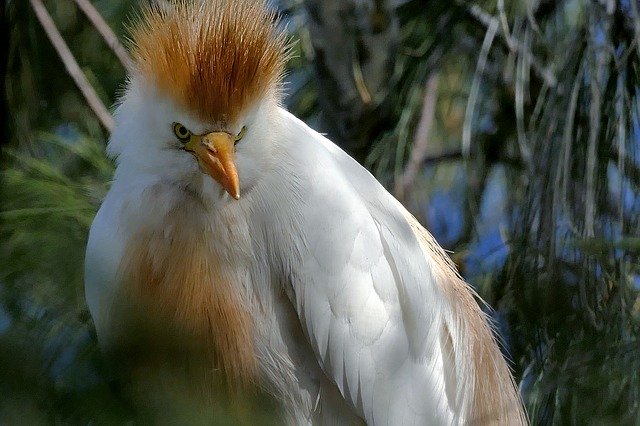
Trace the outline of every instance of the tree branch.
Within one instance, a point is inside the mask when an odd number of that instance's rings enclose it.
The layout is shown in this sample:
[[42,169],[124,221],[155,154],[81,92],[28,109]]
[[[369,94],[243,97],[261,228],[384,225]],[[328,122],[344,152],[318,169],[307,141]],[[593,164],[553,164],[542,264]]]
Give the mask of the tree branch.
[[[505,33],[504,29],[499,32],[502,41],[509,51],[523,55],[531,64],[533,69],[546,84],[552,88],[556,88],[558,83],[556,77],[550,69],[541,64],[537,57],[533,54],[525,44]],[[466,7],[467,12],[478,22],[488,29],[495,18],[477,5],[474,4]],[[458,0],[458,4],[462,2]]]
[[31,5],[37,17],[45,32],[65,66],[68,73],[72,78],[87,102],[102,124],[110,133],[114,127],[113,119],[93,88],[86,78],[74,57],[57,28],[53,20],[40,0],[30,0]]
[[133,63],[129,55],[126,50],[110,27],[95,7],[87,0],[74,0],[77,5],[84,13],[101,35],[108,46],[114,53],[126,70],[130,72],[133,70]]
[[402,174],[395,182],[395,194],[397,199],[402,202],[405,198],[407,192],[413,184],[426,158],[429,145],[429,135],[433,126],[438,95],[438,85],[439,81],[437,73],[432,73],[426,84],[421,117],[416,132],[410,158]]
[[452,150],[454,151],[445,152],[440,154],[436,156],[427,157],[423,159],[423,165],[426,166],[441,162],[448,161],[453,161],[460,160],[464,158],[463,154],[461,150]]

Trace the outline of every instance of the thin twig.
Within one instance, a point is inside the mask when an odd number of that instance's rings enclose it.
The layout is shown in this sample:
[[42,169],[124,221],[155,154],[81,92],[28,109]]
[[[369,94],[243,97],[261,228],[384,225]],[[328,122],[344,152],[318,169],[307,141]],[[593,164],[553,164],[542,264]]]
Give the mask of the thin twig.
[[[583,77],[586,60],[583,59],[580,63],[579,68],[573,83],[567,113],[565,117],[562,142],[563,150],[560,155],[562,160],[558,162],[556,173],[556,178],[554,191],[554,195],[559,192],[558,196],[562,201],[562,209],[557,213],[565,213],[570,229],[574,234],[578,234],[577,228],[573,223],[571,211],[568,207],[568,189],[571,170],[572,152],[573,134],[579,95]],[[560,217],[559,214],[553,217],[555,218]],[[556,201],[554,201],[554,206],[556,205]]]
[[482,45],[481,50],[474,75],[468,99],[463,127],[462,140],[462,150],[465,156],[469,156],[471,147],[471,137],[472,123],[474,116],[476,102],[480,87],[480,80],[484,71],[488,57],[489,52],[497,31],[500,22],[495,18],[491,17]]
[[[529,75],[530,63],[526,55],[518,55],[515,79],[515,103],[517,138],[521,156],[523,161],[531,173],[533,170],[532,157],[527,138],[524,121],[524,108],[525,88],[529,83]],[[529,37],[529,30],[525,28],[525,44],[527,44]]]
[[536,34],[540,34],[541,32],[538,24],[535,18],[532,4],[532,0],[525,0],[527,17],[528,20],[530,25]]
[[[541,64],[537,57],[521,42],[513,37],[509,39],[508,36],[501,32],[504,43],[510,51],[526,56],[535,72],[546,82],[549,87],[556,88],[558,84],[556,77],[550,69]],[[467,7],[468,13],[484,26],[488,29],[492,24],[496,18],[491,15],[475,4]],[[458,0],[458,4],[462,4],[461,0]]]
[[407,191],[412,185],[423,164],[426,157],[429,144],[429,136],[434,120],[436,107],[436,103],[438,96],[438,73],[432,73],[426,84],[421,116],[416,132],[410,158],[405,167],[403,174],[396,181],[395,190],[395,194],[399,201],[403,201]]
[[585,237],[594,237],[594,231],[596,186],[597,158],[597,148],[600,136],[602,96],[600,85],[604,85],[605,74],[604,73],[609,61],[607,50],[599,49],[596,41],[597,31],[593,22],[590,34],[592,40],[590,41],[593,52],[593,57],[590,72],[591,76],[590,87],[589,129],[586,161],[585,168],[585,183],[586,187],[584,229]]
[[110,27],[95,7],[87,0],[74,0],[77,5],[84,13],[101,35],[108,46],[114,53],[126,70],[130,72],[133,70],[133,63],[129,55],[126,50]]
[[30,0],[31,5],[37,17],[45,32],[65,66],[68,73],[72,78],[87,102],[102,124],[110,133],[114,125],[112,117],[83,73],[74,57],[57,28],[53,20],[40,0]]
[[[626,92],[624,86],[624,74],[620,73],[618,77],[616,92],[616,114],[618,118],[618,123],[616,135],[616,144],[618,148],[618,169],[621,176],[625,176],[625,167],[624,159],[626,156],[626,141],[627,137],[626,132],[627,129],[626,114],[624,106],[626,98]],[[625,186],[625,179],[619,179],[619,185],[618,190],[621,195],[619,203],[619,208],[620,210],[618,219],[620,224],[621,230],[624,230],[624,210],[623,197]]]
[[367,105],[371,103],[372,97],[367,87],[362,71],[361,65],[356,55],[354,55],[352,62],[352,68],[353,76],[356,88],[364,105]]
[[446,161],[452,161],[461,160],[464,158],[461,150],[457,149],[439,154],[436,156],[425,157],[423,160],[423,165],[427,166],[436,163],[440,163]]
[[499,14],[499,17],[502,28],[502,32],[507,43],[509,47],[512,52],[515,48],[511,36],[506,15],[505,9],[504,0],[497,0],[497,6]]

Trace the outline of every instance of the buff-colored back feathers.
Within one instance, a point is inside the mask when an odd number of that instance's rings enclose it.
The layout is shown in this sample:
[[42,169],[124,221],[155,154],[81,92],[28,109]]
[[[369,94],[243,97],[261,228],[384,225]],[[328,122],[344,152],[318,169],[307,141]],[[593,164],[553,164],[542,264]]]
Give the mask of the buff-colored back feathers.
[[459,275],[450,259],[434,239],[408,211],[405,216],[417,239],[427,260],[431,262],[441,291],[448,300],[450,308],[442,330],[450,352],[451,370],[448,374],[473,377],[473,383],[463,383],[454,380],[457,390],[455,396],[456,404],[464,404],[470,416],[465,422],[474,425],[492,425],[515,426],[527,424],[526,416],[513,379],[493,336],[486,317],[474,299],[475,294]]
[[166,7],[152,6],[143,11],[137,24],[131,29],[132,51],[137,70],[144,78],[154,82],[158,89],[169,96],[181,106],[202,120],[223,125],[232,124],[257,101],[269,91],[278,92],[287,56],[287,45],[285,33],[279,29],[275,14],[266,7],[265,0],[231,0],[224,2],[216,1],[180,0]]

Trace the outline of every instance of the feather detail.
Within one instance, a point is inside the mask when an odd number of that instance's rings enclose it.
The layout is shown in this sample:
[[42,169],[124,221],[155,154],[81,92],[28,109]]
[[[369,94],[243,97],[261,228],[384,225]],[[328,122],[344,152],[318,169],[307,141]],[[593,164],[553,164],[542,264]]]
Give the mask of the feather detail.
[[119,293],[113,306],[118,308],[112,314],[110,343],[117,351],[143,352],[142,357],[159,352],[169,356],[178,353],[183,357],[204,361],[206,371],[221,370],[229,383],[241,385],[256,382],[257,362],[254,345],[254,326],[252,317],[241,301],[237,290],[240,286],[233,282],[232,274],[225,274],[222,259],[218,259],[199,228],[184,226],[185,218],[174,211],[166,215],[164,230],[143,229],[129,239],[121,265]]
[[[436,241],[419,223],[410,213],[401,209],[419,242],[427,261],[433,264],[436,281],[447,298],[451,308],[446,312],[441,338],[445,355],[446,362],[455,368],[446,369],[456,375],[447,377],[447,396],[451,399],[451,392],[455,391],[455,400],[456,411],[466,413],[466,424],[526,425],[527,421],[513,378],[493,336],[489,320],[474,300],[474,296],[479,297],[464,281],[457,272],[453,263]],[[471,387],[465,382],[463,377],[475,377]]]
[[212,1],[180,0],[176,4],[165,8],[150,6],[142,12],[139,21],[131,30],[132,52],[137,71],[147,80],[155,82],[156,86],[166,95],[177,101],[179,105],[202,120],[221,125],[231,125],[269,91],[279,93],[284,66],[288,56],[287,40],[284,32],[278,29],[278,23],[274,13],[267,9],[265,0],[252,1],[248,0]]

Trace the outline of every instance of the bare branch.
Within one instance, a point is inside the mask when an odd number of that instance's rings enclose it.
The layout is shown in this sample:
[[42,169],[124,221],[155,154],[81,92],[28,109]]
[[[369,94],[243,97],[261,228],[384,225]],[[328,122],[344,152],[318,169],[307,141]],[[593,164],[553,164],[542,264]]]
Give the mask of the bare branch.
[[428,156],[424,158],[422,162],[423,166],[427,166],[448,161],[454,161],[463,160],[464,158],[462,151],[458,149],[455,150],[447,151],[434,156]]
[[[521,156],[523,161],[529,170],[533,172],[532,156],[525,129],[524,118],[524,110],[525,88],[529,83],[530,58],[525,55],[518,55],[515,82],[515,103],[517,138]],[[529,38],[529,30],[525,28],[525,39],[524,44],[527,45]]]
[[83,73],[74,57],[57,28],[53,20],[40,0],[30,0],[31,5],[35,13],[47,36],[56,50],[68,73],[72,78],[87,102],[102,124],[110,133],[114,125],[112,117]]
[[77,5],[84,13],[101,35],[108,46],[113,52],[127,71],[131,72],[133,68],[133,63],[128,53],[108,24],[94,6],[87,0],[74,0]]
[[[550,88],[556,88],[558,83],[556,77],[550,69],[541,64],[537,57],[532,53],[524,43],[506,34],[502,31],[500,33],[505,44],[510,51],[524,55],[530,62],[534,70],[546,83]],[[496,18],[491,15],[475,4],[467,7],[468,13],[476,19],[480,23],[488,29],[492,25]],[[459,0],[458,0],[458,3],[463,3]]]
[[480,80],[487,62],[489,52],[499,26],[499,22],[496,18],[490,17],[490,21],[487,28],[477,63],[468,99],[465,115],[462,137],[462,149],[465,156],[469,156],[471,148],[471,139],[472,123],[477,99],[480,87]]
[[589,71],[591,80],[590,89],[589,128],[586,163],[585,166],[585,181],[586,189],[584,231],[586,237],[594,237],[594,224],[596,212],[595,200],[596,196],[597,158],[597,149],[599,141],[601,128],[602,104],[602,94],[600,86],[604,86],[605,82],[605,71],[608,67],[610,60],[608,53],[606,49],[599,49],[596,40],[599,36],[596,28],[596,24],[592,22],[590,31],[591,39],[590,41],[593,52],[593,56]]
[[436,106],[438,95],[438,85],[439,81],[437,73],[432,73],[426,84],[421,117],[417,128],[411,155],[402,175],[395,181],[395,194],[399,201],[403,201],[407,191],[412,185],[426,158],[429,144],[429,136],[434,121]]

